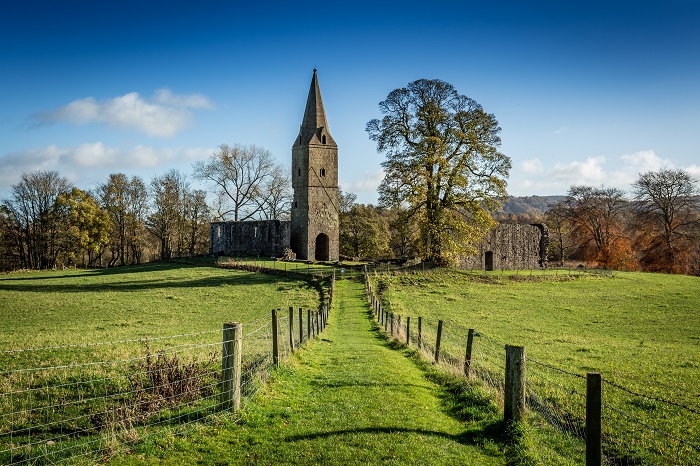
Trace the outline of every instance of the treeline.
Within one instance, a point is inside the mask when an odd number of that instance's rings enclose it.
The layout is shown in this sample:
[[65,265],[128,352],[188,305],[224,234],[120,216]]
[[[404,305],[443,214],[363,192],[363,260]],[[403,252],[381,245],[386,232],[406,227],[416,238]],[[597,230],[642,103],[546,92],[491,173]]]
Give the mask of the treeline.
[[166,259],[207,253],[209,246],[209,225],[211,218],[204,191],[191,188],[185,177],[174,170],[152,179],[148,185],[139,177],[129,177],[121,173],[111,174],[107,180],[91,191],[82,190],[74,186],[56,171],[38,171],[22,174],[19,183],[12,186],[11,196],[0,203],[0,267],[5,270],[20,269],[43,269],[68,266],[101,267],[135,264],[156,259]]
[[176,170],[154,177],[147,185],[139,176],[129,177],[121,173],[111,174],[107,180],[90,191],[78,189],[56,171],[39,171],[22,174],[19,183],[12,186],[11,197],[0,201],[0,270],[29,269],[43,269],[68,266],[107,267],[135,264],[153,260],[195,256],[209,253],[209,233],[211,220],[281,219],[288,217],[291,200],[291,185],[286,171],[275,163],[270,152],[260,147],[222,144],[208,159],[194,163],[192,176],[212,187],[212,205],[207,205],[207,191],[192,188],[185,175]]
[[544,218],[550,232],[550,260],[561,263],[568,260],[586,261],[590,264],[609,268],[700,275],[700,195],[696,181],[687,171],[665,169],[641,174],[632,186],[631,196],[616,188],[581,186],[572,186],[565,197],[547,210]]
[[[589,265],[619,269],[700,275],[700,193],[696,181],[684,170],[661,170],[641,174],[632,187],[631,197],[616,188],[572,186],[566,196],[526,198],[515,198],[504,202],[503,207],[493,213],[493,218],[500,223],[544,223],[549,227],[550,241],[549,256],[550,264],[563,264],[570,261],[585,262]],[[340,192],[340,255],[351,258],[408,258],[419,256],[419,221],[401,208],[356,204],[356,195]]]

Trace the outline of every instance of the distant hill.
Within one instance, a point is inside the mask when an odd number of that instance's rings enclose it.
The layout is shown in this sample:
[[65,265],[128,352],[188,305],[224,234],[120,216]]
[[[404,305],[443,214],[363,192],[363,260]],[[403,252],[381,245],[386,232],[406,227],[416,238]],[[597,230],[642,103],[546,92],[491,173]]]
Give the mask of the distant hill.
[[495,220],[504,223],[530,223],[542,221],[545,213],[551,206],[562,200],[566,196],[513,196],[504,201],[502,206],[494,215]]

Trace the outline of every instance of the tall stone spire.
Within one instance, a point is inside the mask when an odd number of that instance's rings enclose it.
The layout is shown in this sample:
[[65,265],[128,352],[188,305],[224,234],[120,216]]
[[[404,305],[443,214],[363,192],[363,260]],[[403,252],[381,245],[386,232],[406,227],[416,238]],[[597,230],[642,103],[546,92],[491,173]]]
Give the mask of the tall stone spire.
[[317,70],[314,68],[303,119],[298,137],[294,145],[319,144],[337,146],[329,131],[317,76]]
[[291,225],[290,244],[298,259],[310,260],[335,261],[339,260],[338,166],[338,147],[329,131],[315,68],[300,130],[292,149],[292,186],[294,190],[293,201],[291,208]]

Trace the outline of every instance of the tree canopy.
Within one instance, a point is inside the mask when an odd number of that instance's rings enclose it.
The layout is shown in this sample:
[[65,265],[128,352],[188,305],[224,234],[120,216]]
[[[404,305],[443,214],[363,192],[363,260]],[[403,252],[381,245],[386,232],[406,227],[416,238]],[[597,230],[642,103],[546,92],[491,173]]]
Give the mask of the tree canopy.
[[451,262],[461,255],[475,252],[473,245],[482,239],[487,230],[494,223],[489,213],[499,205],[497,198],[506,196],[506,181],[511,165],[510,158],[499,151],[501,130],[494,115],[486,112],[476,101],[458,93],[452,85],[440,80],[421,79],[393,91],[379,105],[384,118],[371,120],[366,127],[370,139],[376,142],[378,150],[386,154],[386,159],[382,164],[386,174],[380,186],[380,204],[394,208],[397,202],[406,206],[410,216],[417,217],[420,228],[419,248],[424,259],[443,263]]

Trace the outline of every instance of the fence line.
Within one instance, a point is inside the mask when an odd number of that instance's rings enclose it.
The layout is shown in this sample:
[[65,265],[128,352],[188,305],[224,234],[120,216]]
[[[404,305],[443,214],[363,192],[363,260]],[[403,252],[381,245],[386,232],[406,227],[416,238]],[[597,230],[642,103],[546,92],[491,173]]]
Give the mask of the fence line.
[[[529,413],[533,441],[538,445],[537,453],[542,464],[604,464],[609,465],[656,464],[691,465],[700,464],[700,416],[697,409],[656,396],[640,393],[592,373],[579,374],[525,356],[526,376],[523,397]],[[419,315],[399,316],[394,314],[373,288],[368,272],[365,276],[367,297],[376,319],[389,337],[419,349],[425,358],[456,374],[481,381],[493,395],[497,403],[503,408],[507,390],[503,379],[506,371],[505,343],[455,322],[427,319]],[[601,408],[598,422],[587,426],[595,407],[595,399],[592,404],[589,383],[597,377],[602,383],[602,396],[598,391],[598,403]],[[595,432],[597,427],[600,432],[598,442],[587,432]],[[679,429],[672,422],[680,420],[688,427]],[[472,345],[467,349],[469,332],[472,336]],[[442,323],[438,342],[438,322]],[[404,324],[410,319],[410,329]]]
[[[186,431],[227,411],[236,419],[240,408],[250,403],[265,384],[273,367],[272,315],[268,312],[242,325],[243,350],[239,350],[238,367],[228,367],[225,354],[236,340],[220,329],[149,338],[12,350],[0,353],[1,362],[0,377],[0,464],[59,464],[74,461],[75,457],[104,458],[166,431]],[[303,344],[294,326],[299,321],[282,311],[277,320],[277,351],[280,359],[288,358],[293,348]],[[23,363],[15,357],[22,354],[52,353],[67,348],[72,362],[26,368],[14,367]],[[325,328],[332,302],[335,276],[331,271],[328,286],[323,289],[324,301],[317,311],[307,310],[316,317],[313,339]],[[94,348],[108,348],[101,360],[78,361],[81,358],[94,358]],[[224,393],[229,391],[240,399],[228,406]],[[236,375],[236,386],[226,383],[230,373]]]

